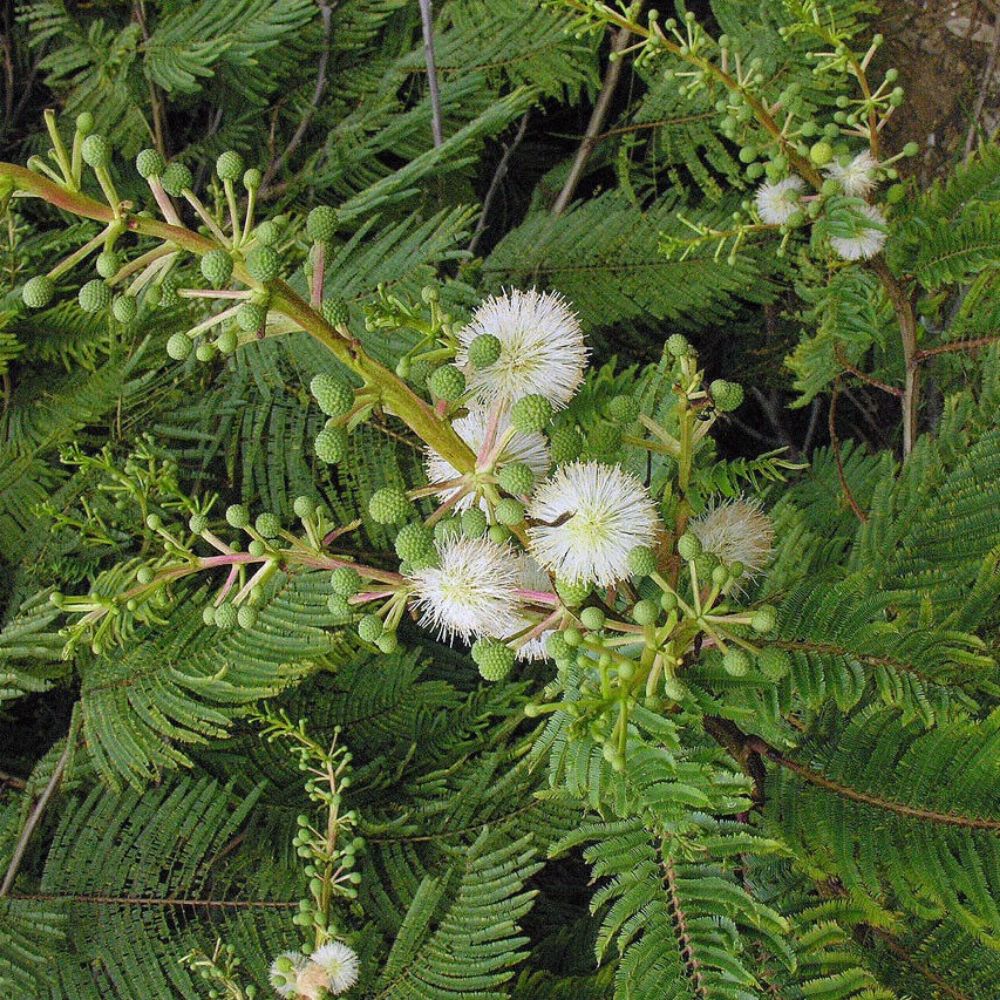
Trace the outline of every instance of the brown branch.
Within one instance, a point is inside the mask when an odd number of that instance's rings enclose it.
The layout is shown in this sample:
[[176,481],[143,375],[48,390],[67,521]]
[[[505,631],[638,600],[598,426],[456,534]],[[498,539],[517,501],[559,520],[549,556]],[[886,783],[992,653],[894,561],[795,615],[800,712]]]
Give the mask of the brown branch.
[[892,386],[866,373],[849,362],[844,355],[841,347],[838,343],[834,350],[835,360],[848,372],[868,384],[898,398],[902,398],[904,394],[900,388]]
[[915,356],[916,362],[921,362],[929,358],[945,353],[967,350],[974,350],[1000,342],[1000,335],[993,335],[978,338],[951,342],[939,346],[918,351]]
[[662,860],[661,864],[664,874],[664,880],[670,899],[670,905],[676,925],[679,939],[681,956],[692,979],[698,996],[707,998],[708,994],[701,969],[701,965],[694,952],[687,926],[685,914],[679,899],[676,884],[676,875],[672,862],[666,858],[661,849]]
[[323,45],[317,68],[317,79],[310,102],[289,142],[278,159],[272,159],[262,179],[259,194],[263,194],[276,174],[295,152],[301,142],[324,93],[327,85],[327,72],[330,50],[332,19],[330,5],[321,1],[319,5],[323,26]]
[[122,905],[201,908],[266,909],[293,909],[298,907],[298,901],[244,900],[228,900],[200,899],[177,897],[145,897],[75,894],[19,893],[11,893],[9,898],[30,901],[78,903],[100,905]]
[[517,132],[510,144],[506,146],[482,203],[480,215],[474,232],[467,249],[471,254],[475,252],[486,228],[488,212],[503,180],[507,173],[510,160],[525,136],[531,112],[530,108],[524,114]]
[[598,143],[600,134],[623,69],[624,62],[620,55],[627,46],[631,37],[630,29],[622,26],[616,34],[612,43],[612,58],[609,62],[599,95],[595,104],[583,139],[578,149],[566,180],[552,208],[552,215],[557,216],[563,213],[572,199],[583,175],[586,165]]
[[828,427],[837,470],[838,477],[842,491],[856,517],[863,523],[867,522],[868,516],[860,507],[854,497],[846,478],[842,461],[839,440],[836,433],[835,422],[837,397],[839,392],[839,376],[834,383],[828,414]]
[[856,789],[833,780],[785,756],[759,739],[750,736],[747,742],[748,747],[769,760],[794,773],[809,783],[845,798],[902,816],[929,821],[942,825],[979,830],[1000,831],[1000,819],[964,816],[913,806]]
[[17,790],[24,790],[27,785],[26,781],[23,779],[0,770],[0,784],[5,784]]
[[973,1000],[970,996],[960,991],[954,987],[938,974],[914,958],[898,939],[888,932],[881,929],[868,925],[868,930],[882,941],[893,954],[908,965],[954,1000]]
[[432,131],[434,146],[439,148],[443,143],[443,134],[441,104],[438,76],[435,63],[433,32],[433,16],[431,0],[419,0],[424,46],[425,61],[427,70],[429,91],[432,115]]

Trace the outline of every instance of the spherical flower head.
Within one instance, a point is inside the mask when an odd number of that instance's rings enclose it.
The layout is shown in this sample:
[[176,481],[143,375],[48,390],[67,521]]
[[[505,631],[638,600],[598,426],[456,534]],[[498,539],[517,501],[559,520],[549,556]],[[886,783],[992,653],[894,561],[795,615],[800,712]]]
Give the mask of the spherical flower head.
[[868,150],[864,150],[846,164],[842,164],[835,160],[824,168],[827,175],[838,182],[843,193],[851,197],[867,197],[876,187],[878,163]]
[[278,994],[284,997],[293,997],[297,994],[296,983],[298,975],[306,968],[307,962],[306,958],[298,952],[287,951],[275,958],[270,967],[269,978],[272,986]]
[[654,539],[658,523],[655,504],[641,480],[617,466],[593,462],[576,462],[559,468],[536,492],[529,509],[529,516],[540,523],[528,529],[533,551],[538,564],[570,582],[587,581],[602,585],[610,585],[629,576],[629,552],[638,545],[650,545]]
[[713,555],[725,564],[742,563],[748,575],[753,576],[762,569],[770,559],[774,537],[774,529],[770,518],[761,511],[759,500],[738,498],[717,505],[689,523],[689,531],[699,540],[704,551]]
[[775,183],[765,182],[758,187],[755,196],[756,208],[761,219],[765,224],[784,225],[799,208],[799,195],[805,184],[799,176],[792,176]]
[[[526,464],[538,479],[548,472],[550,462],[546,438],[537,432],[528,434],[516,432],[503,449],[497,463],[498,469],[515,462]],[[452,427],[474,453],[479,454],[485,442],[489,423],[489,415],[486,409],[477,406],[470,408],[468,414],[453,421]],[[461,473],[444,458],[429,448],[425,460],[425,469],[430,484],[443,483],[460,478]],[[510,426],[510,415],[504,412],[497,421],[494,440],[498,440],[505,435]],[[464,497],[455,504],[455,509],[461,511],[469,508],[475,503],[482,508],[483,503],[471,494]],[[438,495],[442,501],[448,501],[460,487],[451,487],[442,490]]]
[[447,539],[438,546],[439,564],[415,570],[412,575],[416,606],[422,613],[420,625],[435,630],[441,638],[451,641],[457,636],[465,641],[483,636],[500,637],[515,632],[517,622],[515,589],[518,584],[517,563],[509,548],[498,545],[486,538],[469,538],[460,536]]
[[[486,405],[497,400],[507,405],[528,394],[542,394],[557,408],[566,406],[582,381],[588,354],[579,320],[569,304],[559,293],[531,291],[514,290],[488,299],[475,311],[471,322],[457,334],[461,345],[455,362],[466,369],[469,386]],[[485,335],[495,337],[500,343],[500,355],[494,363],[480,368],[470,364],[469,347],[476,338]]]
[[327,977],[326,990],[335,995],[339,995],[352,987],[359,979],[359,960],[357,955],[349,946],[339,941],[331,941],[319,947],[312,955],[310,964],[321,968]]
[[[830,243],[837,255],[846,260],[868,259],[879,253],[886,242],[887,234],[880,228],[861,226],[858,230],[857,234],[851,237],[830,237]],[[877,207],[866,204],[857,209],[879,227],[887,224],[885,217]]]

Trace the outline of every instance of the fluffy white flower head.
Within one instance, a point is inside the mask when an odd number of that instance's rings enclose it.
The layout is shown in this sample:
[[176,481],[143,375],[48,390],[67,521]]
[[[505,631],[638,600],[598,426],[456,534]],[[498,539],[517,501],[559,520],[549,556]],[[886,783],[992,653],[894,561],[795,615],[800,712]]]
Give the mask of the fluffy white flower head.
[[[457,334],[461,345],[455,362],[466,369],[469,388],[476,391],[480,400],[487,404],[497,401],[508,404],[528,394],[542,394],[557,408],[566,406],[582,381],[588,353],[579,321],[567,301],[559,293],[527,291],[514,290],[488,299],[475,311],[470,323]],[[490,334],[500,340],[501,350],[497,361],[481,370],[468,363],[468,346],[477,336]]]
[[324,987],[331,994],[338,995],[351,988],[359,979],[359,960],[357,955],[349,946],[339,941],[330,941],[315,950],[308,965],[321,971],[325,980]]
[[865,197],[873,191],[876,185],[877,162],[868,150],[864,150],[844,165],[835,160],[824,168],[827,175],[839,183],[844,194],[853,197]]
[[689,529],[700,541],[704,550],[712,554],[726,564],[741,562],[751,577],[761,570],[770,559],[774,537],[774,529],[770,518],[761,511],[759,501],[737,498],[717,505],[689,523]]
[[562,466],[537,490],[529,509],[530,517],[542,523],[529,528],[533,554],[541,566],[572,582],[583,580],[609,586],[629,575],[628,554],[636,545],[649,545],[653,540],[658,525],[655,504],[640,479],[616,466],[593,462],[577,462]]
[[783,225],[797,211],[799,195],[804,186],[803,180],[795,175],[774,183],[764,182],[757,188],[755,196],[756,205],[759,216],[764,223],[774,225]]
[[415,605],[422,613],[419,625],[437,630],[439,636],[451,641],[457,636],[466,641],[484,636],[494,637],[507,635],[516,630],[516,610],[517,564],[509,548],[500,546],[485,538],[474,539],[459,537],[448,539],[438,547],[439,565],[416,570],[411,578],[415,586]]
[[271,985],[279,995],[286,997],[294,997],[297,993],[296,981],[298,976],[307,966],[307,959],[301,954],[297,952],[287,951],[278,956],[271,964],[269,975]]
[[[854,237],[830,237],[830,243],[837,255],[846,260],[868,259],[880,252],[886,241],[887,234],[880,229],[872,227],[862,227]],[[874,206],[866,204],[858,209],[880,227],[886,224],[885,216]]]
[[[547,441],[542,434],[517,432],[504,448],[497,463],[498,469],[512,462],[525,462],[538,479],[548,471],[550,462]],[[486,440],[489,418],[488,411],[479,405],[470,409],[467,415],[453,421],[452,427],[477,455]],[[460,473],[445,458],[428,448],[425,460],[425,468],[429,483],[444,483],[460,477]],[[501,438],[510,426],[510,413],[504,412],[498,420],[494,440]],[[455,504],[456,511],[471,507],[475,498],[471,494],[464,497]],[[437,494],[441,500],[448,501],[460,487],[449,487]],[[481,499],[478,506],[484,506]]]

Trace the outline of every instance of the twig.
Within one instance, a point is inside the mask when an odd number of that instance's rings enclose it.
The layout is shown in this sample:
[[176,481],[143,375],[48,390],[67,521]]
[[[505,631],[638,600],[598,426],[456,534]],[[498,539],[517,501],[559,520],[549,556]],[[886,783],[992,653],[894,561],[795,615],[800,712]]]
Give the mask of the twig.
[[818,424],[818,420],[820,409],[820,400],[818,396],[812,401],[809,423],[803,444],[800,450],[803,455],[808,455]]
[[17,790],[22,790],[26,788],[26,781],[23,779],[0,770],[0,783],[5,784]]
[[431,0],[419,0],[423,33],[424,47],[432,114],[432,131],[434,146],[439,148],[443,143],[443,138],[441,104],[439,86],[435,61],[433,37],[433,18]]
[[845,475],[840,449],[840,445],[835,426],[836,404],[839,391],[839,378],[835,380],[831,396],[828,415],[828,426],[840,484],[843,493],[855,515],[863,523],[867,523],[868,515],[860,508],[851,491]]
[[631,35],[628,28],[622,26],[615,36],[612,45],[612,53],[615,57],[609,62],[599,95],[593,109],[585,134],[565,182],[552,208],[552,214],[556,216],[562,214],[572,199],[584,172],[587,163],[599,140],[600,134],[623,69],[623,59],[618,56],[628,45]]
[[0,890],[0,898],[7,896],[13,884],[31,837],[41,818],[55,790],[61,779],[70,758],[76,737],[75,720],[71,725],[64,750],[58,761],[46,786],[29,816],[19,837]]
[[1000,342],[1000,335],[992,335],[973,339],[956,341],[935,347],[921,350],[916,353],[915,360],[921,362],[927,359],[944,353],[976,349]]
[[328,3],[321,1],[319,5],[323,26],[323,47],[317,67],[317,79],[310,102],[289,142],[280,156],[276,159],[272,159],[263,177],[258,196],[263,194],[276,174],[295,152],[302,140],[327,86],[327,68],[329,59],[332,21],[331,9]]
[[843,354],[841,347],[837,345],[834,351],[836,361],[848,372],[868,384],[898,398],[903,398],[903,390],[888,384],[866,373],[849,362]]
[[524,138],[530,117],[531,109],[524,113],[517,132],[512,142],[507,145],[495,171],[489,187],[483,200],[480,215],[476,227],[467,249],[470,253],[474,253],[486,229],[487,217],[493,201],[508,170],[510,161],[514,153]]
[[995,14],[993,43],[985,66],[966,139],[964,152],[966,161],[970,158],[975,147],[975,141],[978,130],[980,116],[983,110],[992,82],[1000,49],[1000,11]]

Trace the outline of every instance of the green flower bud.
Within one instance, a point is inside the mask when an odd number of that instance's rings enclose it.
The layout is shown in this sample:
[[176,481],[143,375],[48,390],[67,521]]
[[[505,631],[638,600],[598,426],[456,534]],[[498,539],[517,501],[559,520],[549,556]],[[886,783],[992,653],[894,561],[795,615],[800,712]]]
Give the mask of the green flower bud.
[[237,625],[238,617],[238,612],[235,606],[230,603],[225,603],[215,609],[215,622],[216,627],[223,631],[228,631],[232,629]]
[[316,505],[312,498],[305,496],[297,496],[293,503],[293,510],[296,516],[303,520],[311,517],[316,511]]
[[257,168],[249,168],[244,173],[242,178],[244,187],[248,192],[252,192],[256,191],[260,188],[263,178],[261,171]]
[[570,608],[577,607],[589,596],[592,588],[589,582],[581,580],[576,582],[556,578],[556,590],[565,605]]
[[403,490],[393,487],[383,487],[375,492],[369,501],[369,513],[373,520],[380,524],[396,524],[406,519],[412,511],[412,506],[410,501]]
[[250,523],[250,517],[247,508],[241,504],[235,504],[228,506],[225,515],[226,519],[229,525],[239,529],[246,528]]
[[349,444],[347,430],[342,427],[331,427],[327,426],[317,436],[314,443],[314,449],[317,456],[320,460],[329,464],[335,464],[341,461],[347,453]]
[[691,347],[687,339],[682,334],[672,334],[667,340],[666,344],[667,350],[673,357],[679,358],[688,355],[691,351]]
[[216,355],[216,350],[213,344],[205,342],[201,342],[195,349],[195,356],[198,361],[204,363],[212,362]]
[[400,559],[410,561],[418,560],[433,552],[433,532],[420,522],[411,522],[402,526],[397,534],[394,545],[395,550]]
[[339,594],[335,593],[329,595],[327,602],[328,610],[339,619],[346,620],[350,618],[352,613],[352,607],[346,598]]
[[176,197],[182,196],[183,191],[192,189],[193,182],[193,176],[189,168],[183,164],[176,162],[166,165],[161,178],[161,183],[165,191],[170,195]]
[[233,260],[227,251],[223,249],[213,249],[203,255],[200,262],[200,269],[206,281],[215,289],[221,288],[229,282],[233,271]]
[[820,140],[811,146],[809,152],[809,156],[813,163],[819,166],[827,165],[833,158],[834,152],[830,143],[824,140]]
[[258,245],[267,246],[272,246],[277,243],[280,237],[280,229],[277,224],[272,221],[263,221],[257,225],[254,231],[254,237]]
[[682,559],[688,561],[692,561],[702,554],[702,545],[697,536],[690,532],[685,532],[677,541],[677,550]]
[[352,567],[343,566],[333,571],[331,575],[331,587],[335,593],[346,598],[356,594],[362,589],[362,580],[357,570]]
[[382,622],[380,618],[373,614],[366,614],[359,621],[357,625],[357,631],[360,638],[365,642],[374,643],[384,631]]
[[511,424],[518,431],[522,433],[538,433],[543,431],[552,418],[552,406],[548,399],[538,394],[532,394],[521,398],[515,402],[511,410]]
[[275,514],[268,512],[263,512],[255,519],[255,528],[258,534],[266,538],[275,538],[280,534],[281,528],[281,521]]
[[580,618],[582,623],[588,630],[595,631],[599,630],[603,628],[606,620],[606,616],[602,610],[596,607],[590,607],[583,609],[580,613]]
[[121,295],[114,298],[112,305],[112,312],[116,320],[123,324],[128,324],[134,321],[138,313],[138,304],[136,298],[131,295]]
[[499,358],[502,348],[502,344],[498,338],[489,334],[481,334],[472,340],[468,349],[469,360],[473,366],[480,369],[485,368],[495,363]]
[[310,391],[323,413],[331,417],[338,417],[348,413],[353,407],[355,400],[355,395],[351,386],[338,377],[328,373],[322,373],[315,376],[310,383]]
[[237,612],[237,623],[240,628],[247,630],[253,629],[256,625],[259,617],[259,613],[257,609],[248,604],[245,604],[240,606]]
[[639,601],[633,606],[632,613],[632,617],[637,624],[644,626],[653,624],[659,616],[659,609],[655,601],[644,599]]
[[137,582],[142,585],[148,585],[153,581],[155,574],[152,568],[144,565],[139,568],[136,575]]
[[174,333],[167,341],[166,348],[167,355],[174,360],[180,361],[186,358],[190,355],[193,345],[191,339],[183,332]]
[[347,327],[350,317],[348,304],[343,298],[331,298],[323,301],[321,309],[324,319],[331,325],[335,327]]
[[576,460],[581,455],[583,447],[583,440],[575,426],[565,426],[551,430],[549,434],[550,448],[550,455],[553,462],[558,465]]
[[502,545],[511,538],[511,532],[507,527],[499,523],[495,523],[488,528],[488,536],[491,541],[498,545]]
[[754,631],[760,634],[765,634],[774,630],[777,623],[777,613],[775,607],[768,605],[763,605],[754,611],[751,618],[751,626]]
[[790,672],[791,666],[788,654],[783,650],[773,647],[766,647],[757,655],[757,664],[762,673],[770,680],[775,682],[779,681]]
[[137,154],[135,162],[136,170],[143,179],[160,178],[166,169],[166,163],[163,157],[156,149],[148,148],[142,150]]
[[265,320],[267,311],[265,307],[257,303],[247,301],[240,305],[236,314],[236,321],[241,330],[254,333],[260,329]]
[[215,624],[215,608],[211,605],[206,605],[203,609],[202,614],[203,622],[207,627]]
[[478,667],[481,675],[484,679],[496,682],[504,679],[511,673],[516,657],[515,651],[504,643],[494,639],[478,639],[472,646],[472,656]]
[[214,343],[214,347],[218,350],[220,354],[228,356],[234,353],[237,349],[239,340],[236,331],[232,328],[228,328],[219,334]]
[[520,524],[524,521],[525,515],[525,511],[524,507],[517,499],[507,497],[496,504],[494,512],[497,522],[502,525],[511,526]]
[[87,136],[92,132],[95,125],[93,113],[86,111],[77,115],[75,122],[76,131],[82,136]]
[[430,376],[428,380],[428,385],[432,393],[439,399],[449,402],[455,401],[464,393],[466,386],[466,378],[460,369],[453,365],[449,364],[438,367]]
[[730,647],[724,655],[722,661],[723,667],[731,676],[738,677],[746,675],[750,668],[750,658],[744,650],[736,647]]
[[113,296],[111,289],[101,279],[93,279],[82,286],[79,291],[78,300],[80,308],[87,313],[97,313],[107,308],[111,303]]
[[627,395],[620,395],[611,399],[607,405],[607,413],[613,419],[628,424],[632,423],[639,418],[640,410],[640,405],[634,397]]
[[121,267],[121,256],[116,252],[112,250],[100,253],[95,260],[95,268],[100,277],[107,279],[113,277]]
[[47,275],[38,275],[29,279],[22,288],[22,298],[26,306],[33,309],[39,309],[45,307],[51,300],[55,291],[55,284]]
[[87,164],[96,169],[110,166],[112,158],[112,147],[104,136],[97,134],[90,134],[84,140],[81,146],[82,157]]
[[194,534],[199,535],[208,528],[208,517],[202,513],[195,513],[189,518],[188,525],[190,531]]
[[478,538],[485,534],[488,527],[487,519],[485,514],[479,507],[472,507],[462,512],[461,517],[461,522],[462,530],[466,537],[473,538]]
[[375,641],[376,645],[382,653],[387,655],[393,653],[398,647],[398,639],[395,632],[383,632]]
[[716,406],[721,412],[730,412],[737,409],[742,404],[744,396],[743,389],[739,384],[720,379],[716,379],[710,383],[709,389]]
[[511,462],[500,469],[497,474],[497,478],[500,485],[506,492],[517,495],[529,494],[534,485],[535,477],[530,467],[525,462]]
[[246,262],[247,269],[253,279],[262,283],[271,282],[279,276],[281,267],[281,255],[271,246],[259,246],[248,255]]
[[238,153],[232,150],[228,150],[219,155],[216,161],[216,172],[221,180],[235,181],[240,178],[244,170],[244,162],[242,156]]
[[306,224],[306,231],[311,240],[318,243],[327,243],[333,238],[338,224],[336,211],[328,206],[317,206],[308,213]]

